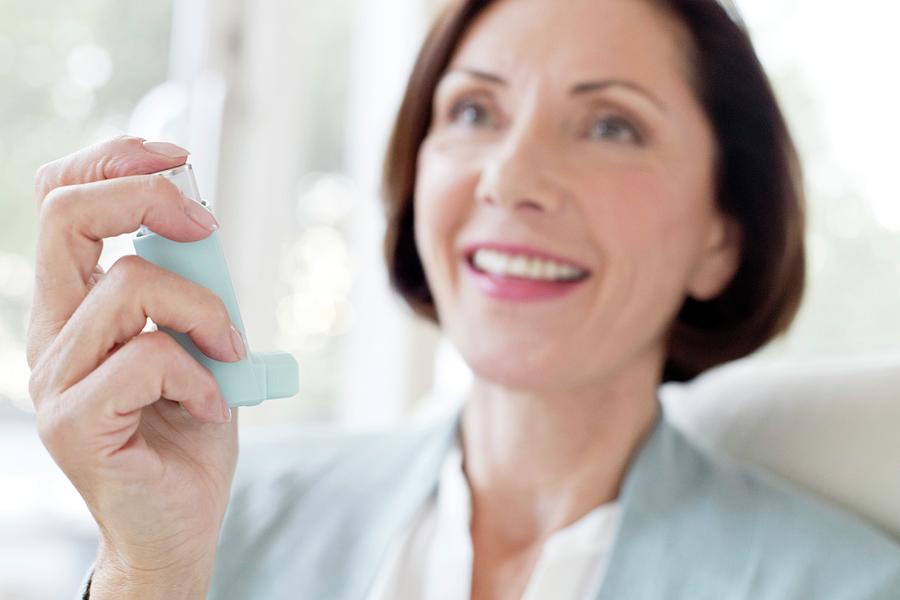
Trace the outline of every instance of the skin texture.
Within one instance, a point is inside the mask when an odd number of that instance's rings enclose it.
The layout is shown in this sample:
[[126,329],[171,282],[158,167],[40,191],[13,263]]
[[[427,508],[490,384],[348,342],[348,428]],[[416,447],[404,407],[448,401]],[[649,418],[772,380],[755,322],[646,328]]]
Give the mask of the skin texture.
[[[741,245],[736,227],[717,211],[714,196],[715,137],[690,84],[686,30],[652,4],[627,0],[570,0],[563,11],[555,0],[500,0],[479,16],[456,51],[435,95],[433,124],[419,154],[415,207],[416,241],[443,328],[476,376],[463,417],[464,467],[473,496],[473,599],[520,598],[544,540],[597,506],[615,499],[630,458],[658,414],[656,394],[664,362],[666,332],[686,296],[708,300],[724,288],[736,270]],[[524,244],[565,257],[591,270],[587,281],[563,298],[526,303],[497,300],[482,293],[468,272],[462,248],[479,241]],[[609,80],[628,81],[577,94],[570,93],[579,83]]]
[[237,418],[231,418],[212,375],[163,332],[143,330],[147,320],[188,334],[205,354],[222,361],[236,361],[244,351],[232,337],[227,309],[213,292],[133,256],[118,260],[106,274],[97,265],[103,239],[136,230],[142,222],[159,234],[183,243],[208,237],[215,221],[205,212],[193,213],[202,223],[190,217],[195,208],[164,178],[146,175],[185,163],[187,151],[165,145],[143,144],[140,138],[122,137],[87,148],[41,167],[36,177],[36,194],[40,215],[34,299],[28,333],[27,356],[32,371],[30,385],[41,440],[84,499],[100,529],[100,545],[91,587],[91,598],[204,598],[211,575],[218,533],[226,507],[237,456]]

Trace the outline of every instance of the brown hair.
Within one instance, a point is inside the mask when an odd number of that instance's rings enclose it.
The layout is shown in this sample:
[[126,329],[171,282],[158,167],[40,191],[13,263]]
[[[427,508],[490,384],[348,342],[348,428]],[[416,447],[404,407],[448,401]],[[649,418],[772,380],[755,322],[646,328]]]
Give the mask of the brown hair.
[[[712,367],[750,354],[788,328],[801,304],[805,281],[804,200],[801,170],[794,144],[768,79],[744,28],[714,0],[651,0],[682,22],[693,40],[693,50],[688,57],[693,67],[693,87],[717,138],[716,196],[719,209],[741,227],[743,242],[740,266],[729,284],[718,297],[704,302],[687,297],[670,331],[663,381],[686,381]],[[438,316],[415,243],[413,202],[418,151],[431,126],[433,94],[460,40],[477,15],[493,0],[463,0],[451,3],[434,24],[415,63],[388,147],[384,169],[383,190],[388,225],[383,249],[392,284],[415,312],[439,324]]]

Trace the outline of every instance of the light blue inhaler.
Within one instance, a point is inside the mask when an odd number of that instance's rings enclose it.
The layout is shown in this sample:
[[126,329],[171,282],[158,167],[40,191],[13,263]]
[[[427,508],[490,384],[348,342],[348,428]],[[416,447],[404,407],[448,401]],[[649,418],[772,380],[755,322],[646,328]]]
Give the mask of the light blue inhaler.
[[[136,253],[148,261],[208,288],[220,297],[226,306],[232,322],[243,338],[247,349],[246,357],[239,362],[231,363],[217,361],[203,354],[186,334],[159,327],[169,334],[201,364],[211,371],[227,404],[232,407],[257,405],[265,400],[294,396],[298,390],[298,365],[293,356],[285,352],[251,353],[217,230],[198,242],[182,243],[169,240],[142,227],[133,241]],[[157,173],[175,184],[187,198],[196,201],[210,211],[208,204],[201,199],[191,165],[186,164],[177,168]]]

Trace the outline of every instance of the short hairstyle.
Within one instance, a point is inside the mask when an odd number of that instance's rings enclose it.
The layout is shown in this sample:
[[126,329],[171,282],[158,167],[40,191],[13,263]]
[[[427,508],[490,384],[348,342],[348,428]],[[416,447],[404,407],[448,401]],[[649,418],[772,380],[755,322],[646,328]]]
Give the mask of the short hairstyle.
[[[794,143],[769,81],[739,17],[731,17],[716,0],[647,0],[683,23],[693,43],[686,56],[692,71],[690,83],[717,139],[714,170],[716,199],[719,210],[739,226],[743,241],[739,267],[729,284],[717,297],[702,302],[688,296],[669,330],[663,381],[686,381],[715,366],[748,355],[788,329],[800,306],[805,284],[804,197],[801,169]],[[430,128],[434,92],[466,30],[492,0],[458,0],[450,3],[435,21],[415,62],[387,149],[382,190],[387,220],[384,249],[391,285],[416,313],[438,324],[439,319],[414,240],[414,199],[418,151]]]

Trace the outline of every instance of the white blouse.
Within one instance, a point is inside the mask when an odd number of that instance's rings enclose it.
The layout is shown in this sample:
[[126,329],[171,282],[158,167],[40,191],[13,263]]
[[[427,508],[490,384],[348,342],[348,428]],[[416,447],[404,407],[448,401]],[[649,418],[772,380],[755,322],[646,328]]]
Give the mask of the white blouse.
[[[391,548],[369,593],[367,600],[470,600],[473,552],[470,532],[471,500],[468,484],[462,469],[462,454],[458,440],[442,466],[438,488],[413,517]],[[585,600],[597,596],[619,517],[620,506],[614,501],[599,506],[572,524],[556,532],[545,542],[521,600]]]

